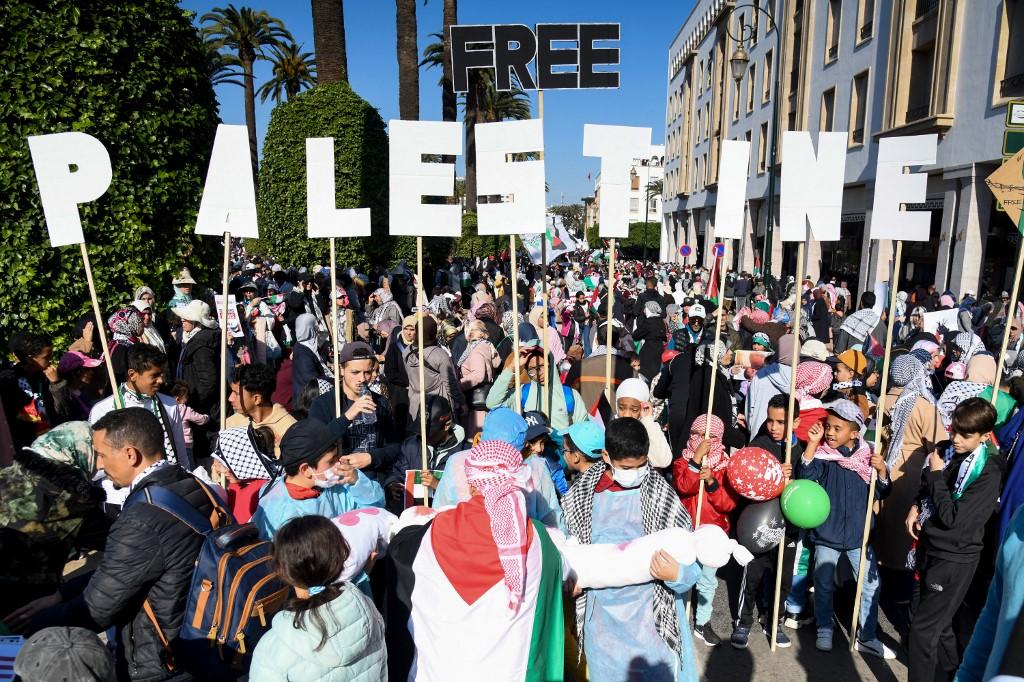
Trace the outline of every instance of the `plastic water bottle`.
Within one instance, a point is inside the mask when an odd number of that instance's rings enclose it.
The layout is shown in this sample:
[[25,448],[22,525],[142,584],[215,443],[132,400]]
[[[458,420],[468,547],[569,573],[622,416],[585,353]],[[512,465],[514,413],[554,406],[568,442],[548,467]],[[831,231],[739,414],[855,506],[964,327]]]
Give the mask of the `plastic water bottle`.
[[[359,421],[369,425],[376,424],[377,420],[377,415],[375,410],[368,413],[365,412],[360,415]],[[371,392],[367,384],[364,383],[360,391],[360,397],[368,396],[372,396]]]

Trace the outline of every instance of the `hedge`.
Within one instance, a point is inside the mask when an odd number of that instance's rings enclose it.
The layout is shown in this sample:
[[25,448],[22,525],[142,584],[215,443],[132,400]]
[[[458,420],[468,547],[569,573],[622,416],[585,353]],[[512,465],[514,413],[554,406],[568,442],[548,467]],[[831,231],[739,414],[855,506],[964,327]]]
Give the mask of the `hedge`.
[[183,265],[188,265],[197,279],[219,280],[219,243],[192,234],[208,158],[218,118],[208,59],[190,14],[170,0],[125,0],[115,3],[98,0],[8,0],[0,4],[0,21],[5,39],[0,42],[0,147],[0,267],[6,284],[0,290],[0,324],[6,338],[20,329],[52,333],[59,348],[69,343],[74,320],[91,309],[78,246],[50,247],[27,141],[28,136],[76,130],[95,136],[109,149],[114,181],[103,197],[79,207],[102,307],[109,309],[129,302],[134,288],[146,283],[165,301],[171,296],[170,277]]

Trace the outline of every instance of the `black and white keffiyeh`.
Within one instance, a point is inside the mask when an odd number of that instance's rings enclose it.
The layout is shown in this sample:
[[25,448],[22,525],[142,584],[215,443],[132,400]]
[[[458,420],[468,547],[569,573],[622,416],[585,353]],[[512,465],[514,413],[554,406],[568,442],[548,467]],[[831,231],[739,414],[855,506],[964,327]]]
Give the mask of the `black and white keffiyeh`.
[[871,308],[865,308],[854,313],[847,317],[841,326],[841,330],[845,331],[851,336],[860,341],[864,341],[880,322],[880,314]]
[[257,447],[255,431],[251,425],[220,430],[218,445],[212,456],[229,470],[234,477],[241,481],[256,479],[274,479],[277,473],[278,466],[275,460]]
[[[641,484],[641,503],[645,534],[650,534],[668,528],[677,527],[692,530],[691,517],[680,502],[677,494],[662,476],[651,471]],[[603,461],[594,464],[579,478],[562,499],[562,504],[569,534],[577,538],[581,544],[591,544],[593,500],[597,484],[608,467]],[[654,613],[656,629],[671,650],[681,652],[680,625],[676,615],[674,594],[661,583],[655,583]],[[580,654],[583,650],[583,629],[586,601],[586,596],[582,593],[576,600],[577,640]]]
[[921,361],[911,353],[894,358],[890,368],[890,381],[894,387],[902,387],[903,391],[893,405],[890,418],[891,438],[889,442],[886,460],[890,467],[894,466],[900,454],[906,426],[913,411],[917,398],[922,397],[934,405],[935,399],[928,385],[928,371]]

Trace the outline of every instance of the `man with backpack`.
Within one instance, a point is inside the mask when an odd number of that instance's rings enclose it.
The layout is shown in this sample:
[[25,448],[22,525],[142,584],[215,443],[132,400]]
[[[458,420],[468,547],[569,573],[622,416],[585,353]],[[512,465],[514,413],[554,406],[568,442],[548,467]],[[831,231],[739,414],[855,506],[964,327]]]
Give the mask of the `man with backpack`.
[[205,487],[180,467],[171,465],[165,458],[163,429],[157,417],[143,407],[132,407],[108,413],[93,424],[93,445],[98,469],[104,470],[116,487],[130,490],[125,507],[109,531],[103,558],[96,572],[64,583],[56,594],[34,601],[10,616],[5,622],[26,634],[51,626],[83,627],[100,632],[116,626],[118,679],[156,681],[172,677],[167,642],[174,642],[181,627],[194,566],[205,537],[168,512],[152,504],[132,504],[134,498],[145,496],[148,489],[163,488],[179,496],[203,518],[214,517],[220,509]]

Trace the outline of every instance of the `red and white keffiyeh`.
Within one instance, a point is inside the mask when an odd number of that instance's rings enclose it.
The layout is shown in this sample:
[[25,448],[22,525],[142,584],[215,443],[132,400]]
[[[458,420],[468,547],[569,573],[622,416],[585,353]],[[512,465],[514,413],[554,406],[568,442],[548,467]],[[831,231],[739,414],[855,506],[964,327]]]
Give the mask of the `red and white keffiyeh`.
[[833,378],[833,371],[827,363],[811,360],[804,360],[798,364],[796,379],[796,396],[800,401],[812,397],[819,397],[830,388]]
[[[724,433],[724,425],[721,419],[715,415],[711,415],[711,425],[709,435],[712,445],[704,460],[712,471],[718,471],[728,466],[728,461],[722,441]],[[698,446],[703,442],[707,421],[707,414],[701,414],[692,423],[688,440],[682,454],[687,460],[692,460]]]
[[524,598],[526,579],[526,558],[529,547],[527,526],[529,522],[527,518],[522,471],[524,467],[521,452],[503,441],[491,440],[480,442],[470,450],[465,463],[465,470],[468,484],[483,496],[492,534],[504,574],[504,581],[509,593],[509,607],[513,613],[517,613]]
[[871,473],[871,466],[870,462],[872,453],[871,448],[863,439],[858,439],[859,447],[849,456],[845,456],[838,451],[830,447],[824,443],[820,443],[815,451],[814,458],[826,461],[834,461],[844,468],[854,471],[866,483],[870,483]]

